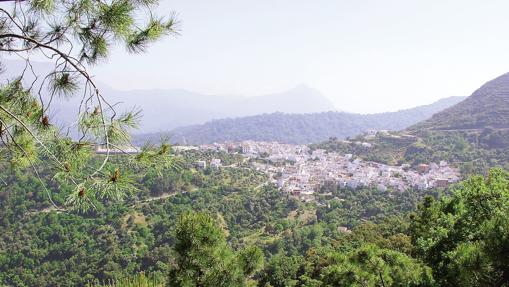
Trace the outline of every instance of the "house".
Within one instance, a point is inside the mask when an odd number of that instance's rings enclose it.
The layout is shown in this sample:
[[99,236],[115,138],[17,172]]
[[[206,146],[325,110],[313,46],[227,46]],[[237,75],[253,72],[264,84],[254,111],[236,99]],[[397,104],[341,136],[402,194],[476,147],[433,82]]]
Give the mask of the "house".
[[425,190],[429,188],[429,185],[427,181],[423,180],[421,181],[416,184],[416,188],[419,190]]
[[419,164],[417,167],[417,171],[420,173],[427,173],[429,170],[429,165],[425,164]]
[[197,168],[204,169],[205,169],[207,165],[206,162],[207,161],[200,160],[202,161],[197,161],[195,164]]
[[446,179],[437,179],[435,182],[435,187],[440,188],[447,188],[447,187],[449,183],[450,182]]
[[221,160],[216,158],[215,158],[211,160],[210,165],[212,168],[216,168],[216,169],[220,167],[221,167]]
[[336,229],[340,232],[345,233],[351,233],[352,231],[348,229],[349,228],[342,226],[340,226]]
[[108,154],[112,155],[119,154],[138,154],[142,151],[139,147],[131,146],[115,146],[117,147],[102,145],[97,145],[95,149],[95,153],[98,154]]
[[237,149],[234,145],[230,144],[226,147],[228,153],[233,153],[237,152]]
[[294,196],[300,196],[302,191],[300,188],[295,188],[291,190],[290,193]]
[[243,143],[241,147],[241,150],[243,154],[247,154],[251,152],[252,148],[251,150],[251,145],[247,143]]
[[201,148],[194,146],[189,146],[173,145],[172,148],[173,150],[178,151],[185,151],[198,150]]
[[375,136],[377,134],[377,130],[373,129],[371,129],[367,131],[367,135],[370,136]]

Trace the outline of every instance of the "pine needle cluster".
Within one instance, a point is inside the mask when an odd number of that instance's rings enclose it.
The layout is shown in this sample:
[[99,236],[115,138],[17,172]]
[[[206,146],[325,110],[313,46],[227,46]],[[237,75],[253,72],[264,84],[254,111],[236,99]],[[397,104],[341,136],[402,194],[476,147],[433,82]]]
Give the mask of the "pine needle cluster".
[[[39,175],[39,167],[43,164],[45,173],[49,170],[53,173],[52,181],[63,188],[74,190],[68,196],[66,206],[53,206],[61,210],[76,209],[84,211],[94,208],[96,202],[105,200],[116,201],[122,200],[135,191],[133,180],[120,164],[111,162],[112,150],[120,151],[131,144],[130,132],[139,126],[142,112],[136,108],[121,114],[116,112],[117,106],[108,102],[108,95],[103,95],[88,71],[89,67],[99,63],[108,57],[112,48],[121,44],[130,53],[144,52],[150,44],[165,36],[178,34],[178,21],[173,13],[166,17],[154,16],[153,11],[159,2],[155,0],[30,0],[26,1],[8,1],[10,9],[0,8],[0,51],[3,55],[16,56],[24,61],[25,67],[21,74],[0,86],[0,168],[32,169],[46,190],[46,183]],[[160,147],[146,147],[137,155],[125,154],[126,166],[135,168],[137,172],[151,168],[161,173],[166,168],[178,168],[168,145],[164,144]],[[75,123],[65,127],[58,127],[51,113],[52,104],[70,97],[81,97]],[[34,58],[45,58],[53,64],[52,70],[41,75],[30,61]],[[97,146],[105,148],[107,152],[100,156],[93,153]]]

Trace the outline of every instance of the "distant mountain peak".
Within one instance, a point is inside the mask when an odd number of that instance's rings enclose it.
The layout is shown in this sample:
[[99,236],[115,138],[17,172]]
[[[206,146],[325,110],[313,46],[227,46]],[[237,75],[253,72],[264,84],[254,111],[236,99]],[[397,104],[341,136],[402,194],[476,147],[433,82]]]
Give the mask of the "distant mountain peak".
[[[124,91],[113,88],[103,83],[99,83],[102,91],[108,101],[112,103],[121,102],[121,106],[116,107],[122,111],[133,106],[141,108],[144,116],[141,123],[141,128],[134,133],[150,133],[173,129],[177,127],[204,123],[211,120],[229,117],[238,117],[277,112],[290,113],[310,113],[334,110],[334,105],[318,91],[305,85],[301,85],[283,92],[253,97],[236,95],[215,95],[198,93],[182,89],[140,89]],[[55,102],[51,110],[57,114],[58,121],[65,125],[74,121],[76,116],[79,105],[80,97],[74,97],[66,101]],[[15,60],[5,60],[4,63],[8,65],[7,71],[0,76],[0,78],[9,79],[21,73],[26,65],[23,61]],[[53,66],[47,62],[34,62],[33,64],[38,66],[36,71],[50,72]]]
[[292,93],[296,96],[303,96],[311,98],[320,98],[329,100],[320,92],[320,91],[305,84],[300,84],[287,91],[287,93]]
[[302,83],[297,85],[291,89],[289,90],[295,90],[310,91],[317,92],[319,91],[315,89],[307,85],[307,84]]
[[309,87],[305,85],[301,84],[289,90],[268,95],[249,98],[249,106],[246,106],[246,114],[251,115],[260,114],[260,110],[267,109],[263,107],[278,107],[270,112],[279,112],[296,114],[299,113],[314,113],[335,110],[334,104],[318,90]]

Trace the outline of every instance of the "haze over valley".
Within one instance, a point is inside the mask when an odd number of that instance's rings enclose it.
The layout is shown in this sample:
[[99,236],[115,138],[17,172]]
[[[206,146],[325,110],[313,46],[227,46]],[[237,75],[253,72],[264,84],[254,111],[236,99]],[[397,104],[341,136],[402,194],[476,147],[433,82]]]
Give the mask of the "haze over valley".
[[[138,128],[132,131],[136,136],[136,143],[141,145],[146,141],[157,141],[164,137],[169,137],[173,143],[202,143],[247,140],[255,140],[278,141],[286,143],[309,143],[322,141],[332,137],[344,138],[375,129],[400,130],[428,118],[432,115],[461,101],[464,97],[449,97],[427,105],[398,111],[375,114],[359,114],[342,112],[326,97],[318,91],[303,84],[282,92],[248,97],[236,95],[207,95],[179,89],[167,90],[142,90],[122,91],[113,89],[105,83],[98,84],[111,103],[118,107],[119,112],[134,107],[142,112],[143,117]],[[81,102],[80,96],[55,101],[49,112],[50,117],[61,126],[72,124]],[[26,67],[22,61],[8,61],[4,61],[9,68],[1,77],[11,80]],[[51,70],[51,65],[46,62],[32,62],[33,69],[39,73],[37,83],[42,82],[40,75]],[[30,83],[36,78],[28,71],[25,82]],[[49,102],[49,96],[47,90],[43,89],[40,94]]]

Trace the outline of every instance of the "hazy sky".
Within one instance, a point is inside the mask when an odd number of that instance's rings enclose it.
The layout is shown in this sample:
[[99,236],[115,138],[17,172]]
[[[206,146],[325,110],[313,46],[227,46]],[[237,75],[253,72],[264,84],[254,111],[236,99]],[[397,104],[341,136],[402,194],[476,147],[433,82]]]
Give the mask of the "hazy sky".
[[427,0],[260,0],[256,1],[238,0],[162,0],[157,13],[164,15],[176,11],[181,22],[181,36],[164,40],[152,46],[147,54],[136,56],[126,54],[122,48],[114,52],[108,63],[97,68],[96,75],[117,89],[185,89],[207,94],[235,94],[253,96],[286,90],[302,83],[318,90],[334,102],[338,110],[367,113],[394,110],[432,102],[443,97],[469,95],[484,82],[509,71],[509,0]]

